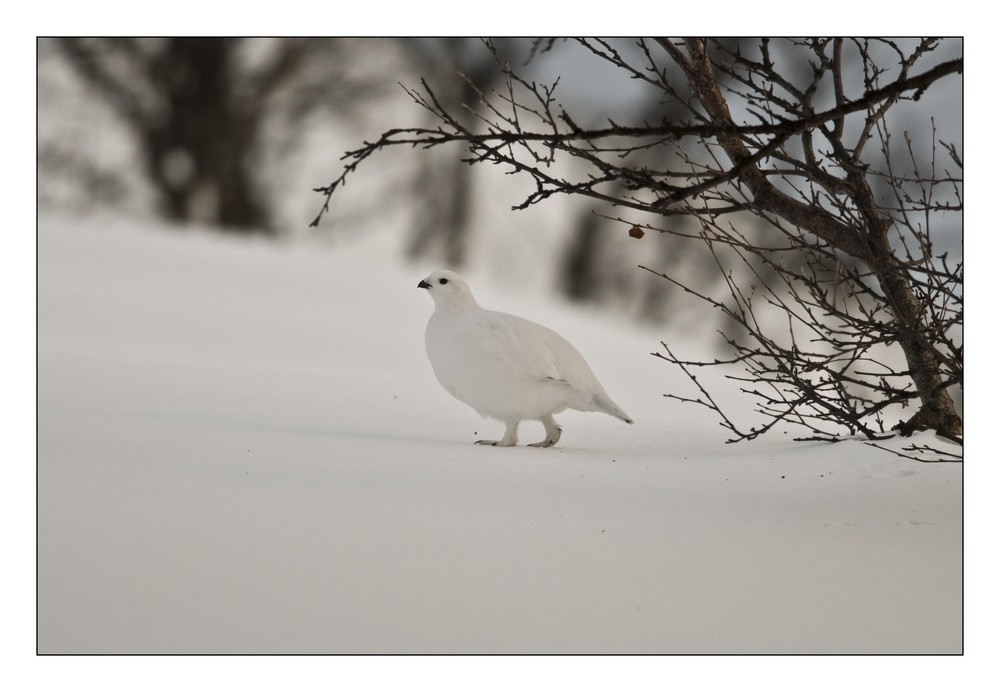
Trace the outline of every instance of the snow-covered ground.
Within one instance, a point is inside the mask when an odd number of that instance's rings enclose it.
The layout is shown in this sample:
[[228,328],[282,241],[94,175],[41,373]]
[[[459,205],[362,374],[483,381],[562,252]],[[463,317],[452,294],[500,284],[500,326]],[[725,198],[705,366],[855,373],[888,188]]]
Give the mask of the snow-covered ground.
[[[526,316],[560,331],[584,354],[613,398],[637,421],[634,427],[600,414],[563,413],[563,438],[555,449],[481,447],[472,442],[502,430],[450,397],[435,381],[423,351],[423,328],[433,304],[415,285],[429,269],[399,262],[386,235],[321,247],[246,242],[205,232],[180,232],[145,222],[42,215],[38,235],[38,651],[50,653],[949,653],[963,651],[962,465],[914,463],[850,440],[835,445],[797,443],[784,436],[738,445],[724,445],[724,431],[704,411],[663,398],[663,392],[691,392],[684,378],[650,355],[661,336],[690,349],[683,335],[654,330],[468,277],[481,305]],[[521,440],[541,438],[541,426],[527,422]]]

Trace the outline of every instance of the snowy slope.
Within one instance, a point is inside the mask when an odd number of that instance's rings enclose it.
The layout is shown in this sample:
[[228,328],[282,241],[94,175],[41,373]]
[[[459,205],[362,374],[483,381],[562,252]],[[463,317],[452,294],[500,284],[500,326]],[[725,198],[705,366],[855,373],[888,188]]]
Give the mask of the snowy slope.
[[[852,441],[831,445],[795,443],[783,437],[727,446],[720,426],[702,411],[662,398],[689,385],[649,354],[662,336],[683,344],[683,335],[661,333],[468,277],[482,306],[519,314],[561,332],[583,353],[612,397],[637,420],[633,427],[599,414],[562,413],[563,438],[555,449],[481,447],[472,441],[500,434],[501,424],[483,420],[439,388],[423,352],[423,329],[433,305],[415,283],[432,268],[398,263],[386,237],[318,248],[240,242],[208,233],[171,231],[147,222],[41,217],[38,243],[38,648],[42,653],[615,653],[950,653],[962,651],[962,467],[955,464],[916,464]],[[522,440],[541,438],[541,426],[525,423]]]

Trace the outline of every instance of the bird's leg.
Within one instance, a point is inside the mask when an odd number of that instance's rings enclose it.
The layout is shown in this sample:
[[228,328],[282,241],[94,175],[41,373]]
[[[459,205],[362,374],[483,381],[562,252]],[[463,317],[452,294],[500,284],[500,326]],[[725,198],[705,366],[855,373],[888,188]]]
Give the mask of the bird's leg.
[[515,446],[517,442],[517,432],[519,421],[514,421],[512,422],[506,422],[506,428],[505,433],[502,439],[498,441],[482,440],[478,440],[475,444],[479,444],[504,447]]
[[557,443],[561,436],[561,429],[556,423],[552,415],[547,415],[539,419],[545,428],[546,438],[542,441],[528,445],[530,446],[544,448],[553,446]]

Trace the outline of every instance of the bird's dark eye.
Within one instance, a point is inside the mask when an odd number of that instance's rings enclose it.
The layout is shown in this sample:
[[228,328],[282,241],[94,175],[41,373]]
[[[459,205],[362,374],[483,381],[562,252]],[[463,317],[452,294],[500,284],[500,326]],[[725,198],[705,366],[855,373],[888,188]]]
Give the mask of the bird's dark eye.
[[440,278],[442,279],[439,279],[439,284],[443,285],[448,283],[448,279],[444,278]]

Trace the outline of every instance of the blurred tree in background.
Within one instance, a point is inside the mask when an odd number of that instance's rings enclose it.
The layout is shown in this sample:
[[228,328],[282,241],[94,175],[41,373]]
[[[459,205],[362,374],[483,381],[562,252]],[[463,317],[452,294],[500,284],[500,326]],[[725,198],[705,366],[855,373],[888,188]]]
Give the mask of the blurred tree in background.
[[[469,174],[469,165],[463,159],[464,150],[458,146],[443,150],[436,155],[430,153],[420,157],[413,190],[415,206],[407,251],[411,257],[439,257],[449,266],[461,267],[468,258],[468,240],[472,218],[471,210],[476,192],[474,188],[475,178]],[[487,89],[493,89],[501,83],[503,76],[496,69],[492,57],[482,49],[480,41],[464,38],[444,38],[440,39],[401,39],[414,73],[439,77],[443,87],[438,96],[442,103],[455,112],[471,127],[476,116],[473,108],[465,109],[463,104],[476,104],[476,93],[470,86],[470,82]],[[516,51],[519,44],[526,44],[524,40],[501,39],[496,43],[501,51]],[[469,81],[450,78],[459,70],[468,77]]]
[[[328,40],[209,38],[61,38],[48,41],[87,89],[108,105],[139,148],[143,175],[156,193],[158,210],[168,219],[180,222],[195,221],[242,233],[274,233],[275,224],[262,167],[266,120],[280,113],[288,132],[293,132],[310,113],[319,110],[350,110],[344,105],[376,93],[375,85],[351,77],[345,67],[353,47],[349,42]],[[41,154],[62,161],[67,157],[53,152],[53,144],[47,143]]]

